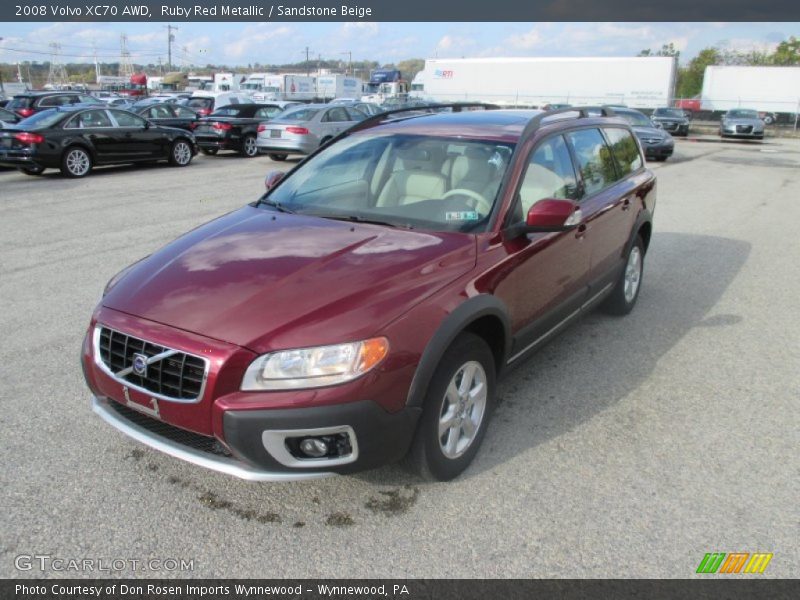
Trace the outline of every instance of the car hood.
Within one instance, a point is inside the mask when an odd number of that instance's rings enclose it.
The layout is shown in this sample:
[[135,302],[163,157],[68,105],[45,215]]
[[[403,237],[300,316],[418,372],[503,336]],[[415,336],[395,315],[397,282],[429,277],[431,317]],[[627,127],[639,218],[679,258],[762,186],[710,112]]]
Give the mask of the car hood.
[[427,296],[471,269],[475,265],[476,245],[474,236],[458,233],[429,233],[280,213],[248,206],[195,229],[130,268],[103,298],[102,304],[109,308],[247,348],[260,353],[276,349],[366,339]]
[[634,126],[633,129],[638,138],[655,139],[667,139],[671,138],[670,134],[666,132],[661,129],[653,127],[644,127]]
[[657,122],[676,122],[681,124],[685,124],[689,122],[687,118],[678,116],[674,117],[666,116],[654,116],[650,119]]

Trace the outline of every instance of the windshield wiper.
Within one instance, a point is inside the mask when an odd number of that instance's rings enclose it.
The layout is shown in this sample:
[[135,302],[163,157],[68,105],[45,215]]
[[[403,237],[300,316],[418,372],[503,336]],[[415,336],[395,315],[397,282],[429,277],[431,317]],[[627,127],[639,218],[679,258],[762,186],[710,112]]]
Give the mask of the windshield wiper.
[[[316,216],[333,220],[348,221],[353,222],[386,226],[394,228],[398,228],[398,225],[390,222],[362,217],[358,215],[340,215],[318,214]],[[404,226],[409,229],[413,228],[410,226]]]
[[287,208],[277,201],[269,199],[263,199],[263,198],[258,201],[257,205],[266,205],[276,209],[280,212],[285,213],[294,214],[294,211]]

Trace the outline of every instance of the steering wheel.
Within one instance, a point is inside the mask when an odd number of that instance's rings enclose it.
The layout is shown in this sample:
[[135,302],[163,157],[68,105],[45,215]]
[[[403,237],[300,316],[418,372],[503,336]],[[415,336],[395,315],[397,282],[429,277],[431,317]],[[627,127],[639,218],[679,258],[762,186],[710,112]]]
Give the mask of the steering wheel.
[[462,188],[455,188],[445,193],[442,197],[442,199],[446,199],[452,196],[461,195],[467,196],[477,202],[475,209],[483,214],[487,215],[491,212],[492,206],[483,196],[473,190]]

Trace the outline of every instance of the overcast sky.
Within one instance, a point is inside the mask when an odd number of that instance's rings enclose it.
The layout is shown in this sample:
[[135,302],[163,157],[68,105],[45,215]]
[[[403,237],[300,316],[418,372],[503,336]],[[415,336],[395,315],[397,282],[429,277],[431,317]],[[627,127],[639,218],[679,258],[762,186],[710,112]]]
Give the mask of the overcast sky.
[[[662,44],[672,42],[681,52],[682,63],[710,45],[745,50],[768,50],[791,35],[800,37],[800,24],[794,23],[368,23],[195,23],[178,22],[172,62],[178,66],[208,63],[238,65],[253,63],[279,64],[304,60],[307,45],[312,57],[347,60],[347,52],[352,52],[353,60],[371,59],[386,63],[412,58],[504,56],[632,56],[644,48],[659,49]],[[126,33],[134,62],[148,64],[167,60],[166,24],[146,23],[0,23],[0,62],[16,62],[22,60],[49,61],[49,43],[60,42],[64,62],[92,61],[92,46],[96,47],[99,61],[117,62],[121,35]]]

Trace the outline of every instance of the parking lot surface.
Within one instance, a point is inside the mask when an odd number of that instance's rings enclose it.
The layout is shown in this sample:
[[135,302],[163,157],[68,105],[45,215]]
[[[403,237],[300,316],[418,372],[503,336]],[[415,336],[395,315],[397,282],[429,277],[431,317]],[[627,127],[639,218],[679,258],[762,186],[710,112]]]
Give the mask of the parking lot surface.
[[[773,552],[765,577],[796,577],[799,571],[800,423],[800,322],[797,318],[800,203],[800,141],[708,144],[677,140],[675,157],[657,165],[659,199],[641,295],[632,315],[620,319],[593,312],[511,373],[498,388],[501,401],[475,463],[451,483],[425,484],[393,466],[355,476],[285,484],[253,484],[212,473],[152,451],[121,435],[92,414],[77,357],[91,312],[107,280],[123,267],[193,227],[257,198],[267,171],[294,164],[232,156],[199,157],[187,168],[106,167],[81,180],[65,180],[54,171],[37,178],[0,170],[0,340],[0,392],[3,447],[0,576],[84,576],[88,573],[16,571],[13,558],[24,553],[69,558],[181,558],[194,561],[194,569],[179,575],[205,577],[691,577],[706,552]],[[175,576],[174,572],[144,571],[137,576]]]

